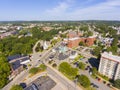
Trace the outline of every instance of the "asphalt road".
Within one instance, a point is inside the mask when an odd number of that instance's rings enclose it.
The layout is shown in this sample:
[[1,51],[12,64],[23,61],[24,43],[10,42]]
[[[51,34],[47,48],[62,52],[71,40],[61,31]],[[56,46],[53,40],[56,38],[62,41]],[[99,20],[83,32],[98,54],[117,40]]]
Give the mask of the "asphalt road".
[[[39,42],[38,40],[37,44],[36,43],[33,49],[33,53],[32,56],[34,56],[30,59],[33,61],[30,62],[32,66],[33,67],[34,67],[40,64],[39,60],[42,60],[43,61],[46,56],[50,54],[48,53],[54,48],[60,45],[61,42],[58,42],[55,46],[48,50],[42,53],[40,52],[36,53],[38,52],[35,52],[35,47],[36,47]],[[25,70],[18,75],[10,82],[4,87],[3,86],[2,90],[10,90],[11,86],[15,84],[19,84],[29,73],[28,74],[29,70],[28,68],[27,70]],[[40,58],[41,53],[42,55]]]
[[72,81],[66,80],[66,77],[61,77],[64,75],[61,75],[58,73],[54,71],[54,70],[49,67],[47,69],[48,74],[49,74],[56,78],[63,84],[67,87],[68,90],[83,90],[74,83]]

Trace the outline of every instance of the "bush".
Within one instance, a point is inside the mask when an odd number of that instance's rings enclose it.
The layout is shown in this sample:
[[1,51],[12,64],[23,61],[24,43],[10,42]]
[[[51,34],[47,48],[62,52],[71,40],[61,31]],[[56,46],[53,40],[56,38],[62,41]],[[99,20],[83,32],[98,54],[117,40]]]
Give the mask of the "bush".
[[79,69],[85,70],[85,64],[81,62],[78,64]]
[[39,66],[40,70],[44,70],[42,71],[46,70],[47,67],[43,64],[42,64]]
[[114,81],[114,85],[115,87],[120,89],[120,79],[118,79]]
[[79,44],[79,46],[85,46],[85,43],[81,41]]
[[94,75],[98,73],[96,72],[98,72],[96,67],[93,67],[92,70],[92,74]]
[[29,71],[30,74],[35,74],[40,70],[38,68],[34,67],[35,68],[31,68]]
[[52,64],[52,60],[47,63]]
[[55,63],[51,66],[53,67],[57,67],[57,64]]
[[88,77],[84,75],[79,75],[78,77],[78,81],[82,86],[86,88],[90,86],[90,81]]
[[9,90],[23,90],[23,88],[19,85],[13,85],[11,89]]
[[60,71],[64,74],[68,76],[68,78],[72,79],[75,78],[78,73],[78,69],[76,68],[71,67],[71,65],[66,62],[64,62],[60,64],[59,67],[59,71]]

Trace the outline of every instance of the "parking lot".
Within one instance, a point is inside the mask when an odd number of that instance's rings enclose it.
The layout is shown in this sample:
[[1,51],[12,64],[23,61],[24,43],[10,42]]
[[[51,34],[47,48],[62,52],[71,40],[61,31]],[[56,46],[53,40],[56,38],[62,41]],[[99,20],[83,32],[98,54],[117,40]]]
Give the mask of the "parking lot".
[[23,89],[26,90],[51,90],[56,84],[50,77],[46,76],[42,76],[40,77],[35,80],[30,84],[29,84],[27,88]]

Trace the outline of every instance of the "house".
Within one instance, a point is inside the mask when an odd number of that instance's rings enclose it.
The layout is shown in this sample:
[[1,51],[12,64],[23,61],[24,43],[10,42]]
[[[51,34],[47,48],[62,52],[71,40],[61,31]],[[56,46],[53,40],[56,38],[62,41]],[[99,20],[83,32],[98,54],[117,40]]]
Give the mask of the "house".
[[11,69],[11,76],[13,77],[17,75],[21,72],[23,71],[23,69],[24,65],[28,63],[29,61],[30,63],[30,59],[29,56],[25,56],[18,54],[11,56],[8,57],[8,62],[10,63]]

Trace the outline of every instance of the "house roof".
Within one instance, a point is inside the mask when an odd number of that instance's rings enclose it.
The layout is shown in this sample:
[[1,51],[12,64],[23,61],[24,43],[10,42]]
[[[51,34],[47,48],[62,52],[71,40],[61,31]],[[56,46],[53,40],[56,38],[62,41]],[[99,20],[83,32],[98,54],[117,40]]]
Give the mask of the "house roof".
[[15,54],[17,55],[8,56],[8,61],[10,61],[21,57],[21,55],[19,54]]
[[13,70],[15,70],[19,68],[19,67],[23,65],[20,64],[20,60],[18,60],[12,63],[11,64]]

